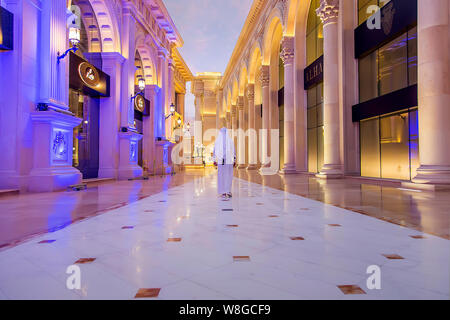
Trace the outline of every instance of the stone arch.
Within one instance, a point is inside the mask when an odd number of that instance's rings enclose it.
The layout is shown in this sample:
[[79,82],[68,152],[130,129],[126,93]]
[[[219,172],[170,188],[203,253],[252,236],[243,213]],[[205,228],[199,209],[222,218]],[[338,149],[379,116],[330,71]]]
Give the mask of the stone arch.
[[252,49],[250,58],[249,62],[248,81],[249,83],[254,84],[255,84],[258,79],[256,79],[256,75],[258,71],[258,68],[260,68],[262,62],[261,47],[260,47],[258,42],[255,42],[255,43]]
[[293,0],[289,0],[287,5],[286,8],[286,22],[285,35],[288,36],[293,36],[295,35],[296,27],[296,19],[299,5],[303,5],[308,1]]
[[285,29],[283,22],[283,14],[279,6],[276,6],[272,11],[266,23],[264,36],[263,43],[263,65],[269,65],[272,48],[273,39],[275,35],[279,33],[279,30],[281,30],[281,34],[283,34]]
[[116,15],[117,10],[114,9],[112,1],[100,0],[79,0],[78,2],[82,5],[90,4],[96,17],[97,22],[98,22],[100,38],[102,50],[104,52],[117,52],[121,53],[121,44],[119,30],[119,20]]
[[138,32],[136,40],[136,50],[140,55],[142,60],[143,70],[144,77],[147,85],[153,85],[158,84],[158,79],[156,65],[154,57],[152,54],[151,49],[146,43],[146,35],[142,32]]
[[86,48],[88,52],[102,52],[102,47],[101,38],[99,25],[94,11],[89,1],[78,0],[74,0],[69,2],[68,6],[75,5],[79,7],[81,12],[81,19],[85,29],[88,42],[88,47]]
[[243,64],[241,67],[239,77],[238,94],[239,96],[243,96],[245,92],[246,86],[248,82],[248,76],[247,67],[243,62]]

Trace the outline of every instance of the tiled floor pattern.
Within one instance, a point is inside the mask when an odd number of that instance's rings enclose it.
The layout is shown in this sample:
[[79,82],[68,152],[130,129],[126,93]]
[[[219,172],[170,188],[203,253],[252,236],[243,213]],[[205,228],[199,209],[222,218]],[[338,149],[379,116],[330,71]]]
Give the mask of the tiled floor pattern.
[[[234,180],[232,201],[222,201],[216,195],[216,175],[209,175],[169,190],[35,238],[17,246],[0,251],[0,299],[244,299],[449,299],[450,241],[316,201],[239,179]],[[81,270],[81,290],[66,289],[67,268],[75,263]],[[381,267],[381,290],[369,290],[366,284],[369,275],[366,271],[371,264]]]

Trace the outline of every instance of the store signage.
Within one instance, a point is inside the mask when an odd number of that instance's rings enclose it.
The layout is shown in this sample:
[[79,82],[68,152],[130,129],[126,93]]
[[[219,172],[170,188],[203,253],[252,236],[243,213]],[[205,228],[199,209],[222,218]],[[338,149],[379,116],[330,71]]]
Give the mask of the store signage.
[[143,113],[145,110],[145,106],[146,104],[145,99],[141,94],[137,95],[134,101],[135,101],[135,109]]
[[307,90],[322,82],[323,82],[323,74],[324,70],[323,63],[323,55],[307,67],[304,71],[304,89]]
[[13,50],[13,33],[14,27],[13,29],[14,24],[13,20],[13,14],[7,10],[2,7],[0,7],[0,51],[6,51]]
[[79,75],[82,81],[88,86],[93,89],[97,89],[100,84],[100,77],[99,73],[96,68],[87,62],[83,62],[79,65],[78,69]]
[[379,10],[374,13],[366,22],[361,24],[354,32],[355,40],[355,58],[359,59],[372,52],[395,38],[417,24],[417,19],[418,11],[417,0],[392,0]]
[[79,56],[71,52],[70,55],[70,71],[69,84],[71,89],[82,91],[83,93],[92,97],[110,97],[110,77],[105,73]]

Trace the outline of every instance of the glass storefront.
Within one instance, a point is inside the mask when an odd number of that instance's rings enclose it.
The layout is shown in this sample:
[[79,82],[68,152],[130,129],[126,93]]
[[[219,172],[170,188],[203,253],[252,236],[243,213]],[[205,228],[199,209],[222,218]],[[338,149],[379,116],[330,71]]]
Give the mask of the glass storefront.
[[308,171],[314,173],[320,172],[324,162],[324,134],[323,111],[323,83],[322,83],[307,91],[307,128],[308,150]]
[[417,28],[415,27],[385,45],[359,60],[359,90],[361,103],[412,85],[417,84]]
[[[307,90],[307,132],[308,154],[308,171],[312,173],[320,172],[324,162],[324,135],[323,112],[323,82]],[[320,5],[320,0],[312,0],[309,11],[307,26],[307,65],[310,65],[323,55],[323,25],[316,12]]]
[[80,125],[74,128],[73,137],[73,166],[77,168],[82,173],[83,179],[98,178],[99,162],[99,99],[90,97],[83,94],[81,92],[70,89],[69,92],[69,110],[77,117],[83,119]]
[[[284,103],[280,103],[280,100],[279,103],[279,159],[279,163],[280,169],[282,169],[284,165]],[[284,64],[282,60],[283,59],[279,59],[279,92],[283,94],[284,92]]]
[[[418,133],[418,113],[417,108],[410,108],[405,110],[389,114],[385,114],[369,119],[360,121],[361,176],[368,177],[402,180],[410,180],[416,175],[416,171],[419,166]],[[360,104],[417,84],[417,28],[414,27],[359,60],[359,84]],[[361,11],[361,5],[369,5],[376,1],[359,1]]]
[[361,176],[370,177],[403,180],[410,180],[414,177],[419,166],[418,133],[418,113],[417,109],[411,109],[398,113],[374,118],[366,120],[360,122],[361,165]]

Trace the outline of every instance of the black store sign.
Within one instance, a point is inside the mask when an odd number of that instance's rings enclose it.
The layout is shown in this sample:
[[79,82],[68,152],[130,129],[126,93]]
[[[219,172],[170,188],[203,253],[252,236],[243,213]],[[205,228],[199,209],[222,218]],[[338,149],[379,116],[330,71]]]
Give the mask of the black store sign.
[[134,106],[135,110],[141,113],[145,116],[149,116],[150,114],[150,101],[146,99],[141,95],[139,93],[134,100]]
[[417,24],[417,12],[418,8],[417,4],[417,0],[392,0],[382,8],[380,14],[380,28],[369,29],[368,23],[364,22],[354,31],[355,39],[355,58],[358,59],[369,53],[375,49],[382,46]]
[[323,74],[324,70],[323,65],[323,55],[320,57],[306,68],[304,71],[304,89],[307,90],[322,82],[323,82]]
[[2,7],[0,7],[0,51],[14,50],[13,49],[13,28],[14,30],[13,14],[7,10]]
[[70,70],[69,85],[71,89],[83,91],[83,93],[92,97],[110,97],[110,77],[108,75],[77,55],[71,52],[70,55]]

